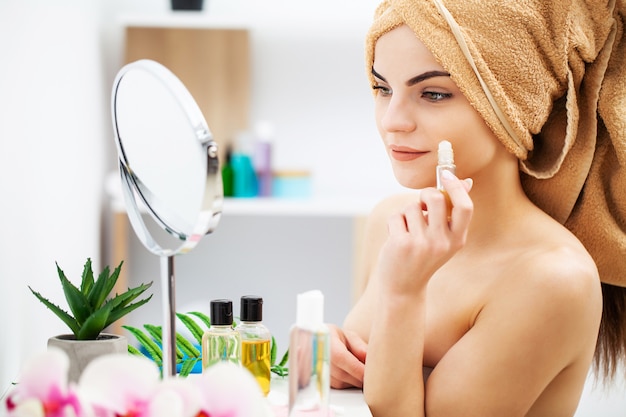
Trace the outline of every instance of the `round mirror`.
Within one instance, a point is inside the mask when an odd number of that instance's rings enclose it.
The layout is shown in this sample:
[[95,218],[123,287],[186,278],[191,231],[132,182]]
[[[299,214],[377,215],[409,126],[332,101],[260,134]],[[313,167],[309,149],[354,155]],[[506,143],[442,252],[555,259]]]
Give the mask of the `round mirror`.
[[[223,199],[222,183],[217,153],[217,146],[201,112],[191,95],[179,79],[164,66],[152,60],[140,60],[124,66],[119,72],[114,83],[112,95],[112,114],[118,152],[122,189],[130,221],[140,241],[153,253],[162,256],[168,256],[189,251],[198,243],[202,236],[213,231],[219,221]],[[166,234],[159,234],[149,227],[142,213],[148,213],[150,217]]]
[[121,186],[130,223],[139,239],[149,251],[161,257],[161,273],[164,320],[163,325],[163,376],[172,376],[176,373],[174,256],[192,250],[203,236],[213,231],[219,222],[223,200],[223,188],[216,144],[201,112],[193,98],[180,80],[164,66],[152,60],[139,60],[123,67],[118,73],[112,89],[112,117],[119,159]]

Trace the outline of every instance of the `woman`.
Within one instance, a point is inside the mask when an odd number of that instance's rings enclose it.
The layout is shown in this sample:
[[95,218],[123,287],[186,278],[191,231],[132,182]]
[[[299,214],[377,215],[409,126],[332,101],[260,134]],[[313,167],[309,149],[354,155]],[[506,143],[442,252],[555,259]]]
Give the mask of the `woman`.
[[[624,352],[623,321],[624,292],[616,286],[626,285],[626,222],[625,175],[620,163],[626,155],[624,58],[623,2],[590,5],[581,1],[527,2],[464,0],[394,0],[381,3],[368,36],[367,65],[374,92],[376,121],[398,182],[417,191],[387,199],[375,208],[368,222],[365,242],[366,288],[341,329],[333,327],[332,384],[334,388],[361,386],[374,417],[395,416],[573,416],[594,354],[602,368],[613,373]],[[450,213],[444,195],[434,187],[438,145],[441,140],[452,142],[459,179],[449,174],[442,182],[452,204]]]

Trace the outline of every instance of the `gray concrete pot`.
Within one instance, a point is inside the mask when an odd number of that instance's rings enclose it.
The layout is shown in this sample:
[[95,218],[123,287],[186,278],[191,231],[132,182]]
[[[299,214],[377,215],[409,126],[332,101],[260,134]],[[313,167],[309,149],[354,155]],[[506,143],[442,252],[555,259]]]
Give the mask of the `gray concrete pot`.
[[54,346],[66,352],[70,361],[70,367],[68,377],[68,381],[77,382],[83,370],[85,369],[89,362],[99,356],[113,353],[124,354],[128,354],[128,345],[126,337],[102,332],[96,340],[76,340],[74,334],[61,335],[49,338],[47,343],[48,347]]

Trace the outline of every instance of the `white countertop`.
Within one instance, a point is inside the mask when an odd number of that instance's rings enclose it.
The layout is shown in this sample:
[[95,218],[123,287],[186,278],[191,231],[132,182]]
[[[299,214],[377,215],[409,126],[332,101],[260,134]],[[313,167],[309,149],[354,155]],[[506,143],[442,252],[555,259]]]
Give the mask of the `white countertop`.
[[[333,417],[373,417],[364,400],[363,393],[361,389],[349,389],[341,390],[331,389],[330,398],[331,411]],[[268,400],[274,407],[282,405],[286,408],[288,403],[288,378],[273,377],[271,384],[271,390],[268,396]],[[285,412],[284,416],[288,415]]]

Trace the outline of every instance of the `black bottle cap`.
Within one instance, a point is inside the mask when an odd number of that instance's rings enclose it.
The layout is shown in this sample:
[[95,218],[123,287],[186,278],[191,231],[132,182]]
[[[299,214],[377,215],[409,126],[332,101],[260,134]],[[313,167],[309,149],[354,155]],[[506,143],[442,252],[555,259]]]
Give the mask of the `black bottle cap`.
[[232,325],[233,321],[232,301],[225,299],[218,299],[210,301],[210,317],[212,325]]
[[262,317],[263,301],[262,297],[255,296],[249,295],[251,296],[241,296],[241,302],[240,317],[241,321],[258,322],[262,321]]

